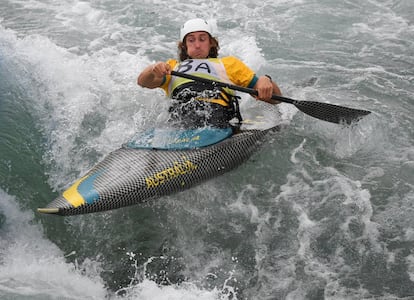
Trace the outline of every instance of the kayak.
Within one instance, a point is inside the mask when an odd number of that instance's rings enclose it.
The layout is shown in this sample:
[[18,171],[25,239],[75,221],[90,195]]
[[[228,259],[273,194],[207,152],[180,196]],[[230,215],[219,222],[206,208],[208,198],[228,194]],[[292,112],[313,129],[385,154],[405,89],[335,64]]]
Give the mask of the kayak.
[[153,199],[179,192],[192,187],[204,181],[220,175],[233,169],[248,159],[258,148],[258,144],[270,130],[276,130],[278,126],[264,130],[251,129],[233,133],[232,128],[214,128],[210,127],[184,130],[166,129],[154,129],[135,136],[120,148],[112,152],[82,177],[76,181],[60,195],[44,208],[38,208],[38,212],[47,214],[68,215],[84,214],[115,209],[144,202]]

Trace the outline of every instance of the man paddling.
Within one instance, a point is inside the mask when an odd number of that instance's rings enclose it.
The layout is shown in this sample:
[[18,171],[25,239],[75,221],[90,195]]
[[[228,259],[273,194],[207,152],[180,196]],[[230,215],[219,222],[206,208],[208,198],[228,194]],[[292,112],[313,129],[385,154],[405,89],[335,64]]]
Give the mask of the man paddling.
[[270,76],[266,75],[258,77],[252,70],[236,57],[231,56],[218,58],[219,43],[216,38],[211,35],[213,31],[211,25],[203,19],[191,19],[184,24],[180,31],[180,40],[178,45],[179,61],[175,59],[170,59],[165,62],[158,62],[147,67],[139,74],[137,81],[138,85],[148,88],[162,88],[173,101],[170,110],[172,120],[196,127],[201,127],[207,125],[212,125],[220,127],[227,127],[232,119],[236,118],[241,121],[237,98],[233,90],[218,87],[214,85],[170,75],[172,70],[205,78],[216,81],[224,82],[257,90],[258,94],[256,98],[263,101],[270,102],[272,94],[281,95],[280,89],[272,80]]

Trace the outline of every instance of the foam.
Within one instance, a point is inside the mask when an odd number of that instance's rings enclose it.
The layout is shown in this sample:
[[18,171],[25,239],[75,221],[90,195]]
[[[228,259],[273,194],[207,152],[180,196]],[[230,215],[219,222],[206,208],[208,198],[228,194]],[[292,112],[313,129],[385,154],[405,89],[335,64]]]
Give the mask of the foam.
[[[240,234],[247,225],[256,228],[254,240],[248,242],[254,250],[256,286],[247,274],[240,285],[252,283],[251,295],[258,297],[303,298],[317,286],[323,288],[326,299],[373,298],[372,294],[361,284],[354,288],[344,287],[343,280],[351,277],[360,282],[362,276],[351,259],[362,261],[373,255],[383,256],[390,265],[406,248],[387,250],[387,242],[412,242],[414,225],[412,215],[412,176],[413,164],[410,89],[413,76],[407,71],[412,61],[408,51],[412,45],[413,24],[393,12],[395,4],[382,1],[331,3],[322,7],[317,3],[281,0],[256,3],[246,0],[236,3],[217,1],[197,3],[172,0],[167,10],[164,1],[142,1],[138,4],[94,3],[83,1],[52,2],[9,0],[26,8],[51,16],[21,27],[16,23],[11,31],[0,26],[1,59],[14,62],[16,82],[31,94],[33,113],[45,138],[45,158],[52,188],[59,189],[85,171],[106,154],[117,147],[137,131],[163,121],[164,116],[157,114],[169,105],[161,92],[138,88],[135,83],[137,73],[150,63],[175,56],[179,27],[183,20],[196,16],[208,19],[216,26],[223,55],[236,55],[260,74],[269,73],[280,86],[284,95],[302,100],[313,100],[372,110],[373,114],[349,129],[303,116],[293,105],[279,105],[282,120],[290,123],[282,142],[277,144],[277,150],[262,154],[283,168],[275,170],[275,176],[286,176],[281,188],[263,196],[256,186],[247,186],[234,198],[228,198],[224,188],[216,190],[222,179],[169,199],[174,209],[181,210],[206,225],[207,230],[217,230],[216,219],[230,224],[229,228]],[[20,287],[18,295],[42,293],[38,288],[42,286],[46,297],[55,294],[71,299],[72,282],[80,284],[91,299],[107,297],[99,275],[84,276],[72,265],[65,262],[64,253],[42,235],[42,226],[36,225],[32,215],[9,207],[16,200],[11,196],[1,192],[0,208],[8,212],[0,220],[0,226],[11,232],[0,235],[12,243],[0,245],[0,254],[10,263],[0,266],[0,292],[13,293]],[[191,299],[192,294],[204,299],[231,298],[222,287],[210,291],[202,288],[207,273],[221,281],[220,275],[210,271],[217,266],[224,266],[233,254],[217,250],[215,259],[207,262],[205,248],[212,249],[206,240],[193,240],[194,232],[186,231],[189,222],[171,219],[181,240],[176,243],[188,259],[188,276],[196,279],[184,285],[159,286],[147,277],[128,286],[125,298]],[[332,253],[314,253],[314,244],[321,233],[326,234]],[[265,110],[249,96],[243,95],[242,108],[254,118],[256,110]],[[332,28],[317,31],[325,24],[319,16],[329,16],[334,22],[346,19],[343,31]],[[410,279],[414,281],[414,257],[403,256]],[[241,216],[250,224],[237,224],[225,219],[226,213]],[[207,206],[221,206],[227,204],[213,222]],[[293,81],[310,78],[318,78],[314,86],[296,86]],[[385,292],[399,293],[395,287],[385,286],[382,291],[386,299],[396,297]],[[268,183],[273,181],[256,168],[248,175],[263,176]],[[53,287],[48,284],[48,273],[54,275]],[[387,282],[394,279],[388,274],[383,274]],[[25,281],[13,281],[14,274]],[[21,271],[28,266],[30,276]],[[232,178],[225,183],[237,185]],[[100,266],[92,261],[92,270]],[[409,5],[401,2],[399,10]],[[19,252],[17,245],[28,253]],[[276,163],[286,157],[286,163]],[[334,44],[331,37],[340,39]]]
[[[52,161],[53,165],[49,164],[51,181],[52,186],[61,186],[74,179],[65,177],[70,170],[77,170],[86,171],[91,165],[105,154],[118,147],[135,132],[133,119],[142,118],[152,107],[151,102],[146,101],[134,83],[136,74],[131,73],[131,63],[136,65],[145,64],[146,60],[141,60],[127,53],[122,53],[118,56],[110,55],[99,52],[91,56],[87,55],[77,56],[55,45],[47,38],[39,36],[29,36],[19,39],[11,30],[4,30],[3,38],[7,41],[9,48],[3,49],[8,54],[16,69],[14,75],[22,84],[27,93],[31,94],[33,114],[40,120],[39,127],[48,141],[49,150],[45,156],[45,161]],[[95,155],[90,157],[88,149],[95,149]],[[93,159],[88,164],[87,156]]]
[[[274,199],[273,218],[264,220],[258,228],[257,235],[257,267],[262,282],[267,282],[267,289],[277,291],[283,290],[290,291],[286,297],[290,299],[305,297],[308,292],[316,289],[320,286],[324,288],[326,295],[332,294],[339,299],[348,295],[357,295],[370,294],[362,289],[358,291],[348,290],[339,284],[338,279],[353,273],[355,266],[349,265],[345,260],[347,249],[337,244],[328,257],[317,252],[320,246],[315,243],[320,237],[324,238],[328,236],[332,239],[336,238],[341,240],[343,245],[357,243],[361,252],[367,245],[363,243],[369,242],[369,250],[381,253],[382,249],[379,231],[379,224],[372,220],[373,216],[373,208],[371,202],[371,196],[368,190],[362,188],[361,183],[345,176],[332,167],[324,167],[314,156],[312,149],[308,147],[308,141],[304,138],[291,153],[291,162],[296,166],[287,176],[285,184],[281,186],[281,193]],[[288,228],[294,231],[294,239],[284,240],[280,227],[288,222],[293,225]],[[356,237],[349,225],[352,221],[361,224],[362,231],[360,236]],[[371,177],[381,176],[381,170],[373,169]],[[341,230],[330,233],[331,227],[336,225]],[[280,237],[273,241],[272,231]],[[284,253],[294,251],[296,255],[284,255]],[[269,246],[274,243],[274,248]],[[331,218],[335,215],[335,221]]]
[[6,220],[1,224],[1,232],[2,242],[0,248],[1,259],[0,270],[0,295],[12,295],[47,299],[52,296],[64,299],[105,299],[106,291],[98,274],[90,274],[90,277],[83,275],[81,269],[76,268],[73,264],[67,263],[61,250],[44,236],[41,226],[35,223],[33,213],[26,211],[21,211],[16,204],[16,199],[0,189],[0,208]]
[[223,292],[216,290],[211,291],[200,289],[193,284],[185,283],[179,287],[177,286],[159,286],[154,282],[150,280],[146,280],[129,290],[127,294],[120,299],[130,299],[151,300],[155,299],[164,300],[191,300],[195,299],[206,300],[216,300],[223,296]]

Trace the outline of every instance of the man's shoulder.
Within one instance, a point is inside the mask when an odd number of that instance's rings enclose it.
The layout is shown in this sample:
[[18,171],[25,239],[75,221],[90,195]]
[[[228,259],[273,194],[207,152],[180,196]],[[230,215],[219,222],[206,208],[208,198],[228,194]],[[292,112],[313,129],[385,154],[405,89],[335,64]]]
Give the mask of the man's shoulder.
[[226,57],[222,57],[221,60],[225,66],[226,65],[229,66],[244,65],[243,61],[242,61],[238,58],[235,56],[224,56]]
[[241,60],[235,56],[227,56],[219,58],[224,61],[234,61],[241,62]]

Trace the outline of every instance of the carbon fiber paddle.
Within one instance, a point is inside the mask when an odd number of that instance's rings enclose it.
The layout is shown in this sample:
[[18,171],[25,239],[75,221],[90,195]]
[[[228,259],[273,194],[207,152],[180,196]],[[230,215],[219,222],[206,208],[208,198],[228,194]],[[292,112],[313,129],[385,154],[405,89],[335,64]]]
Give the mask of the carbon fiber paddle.
[[[280,96],[274,94],[271,99],[278,101],[295,105],[298,109],[306,114],[318,119],[337,124],[346,124],[348,125],[361,119],[362,117],[371,113],[370,111],[351,108],[331,104],[312,101],[302,101]],[[257,96],[258,92],[254,89],[242,87],[223,82],[216,81],[176,71],[171,71],[171,75],[189,79],[221,87],[223,87]]]

